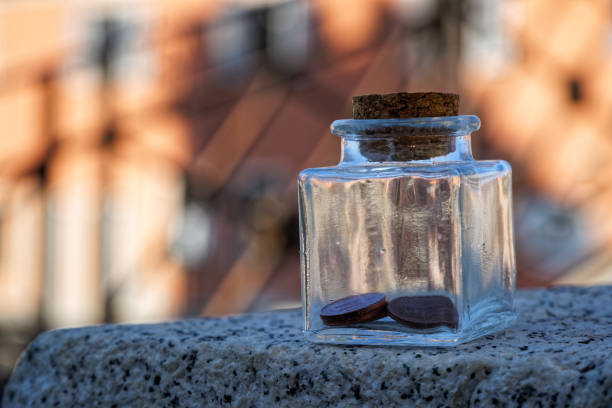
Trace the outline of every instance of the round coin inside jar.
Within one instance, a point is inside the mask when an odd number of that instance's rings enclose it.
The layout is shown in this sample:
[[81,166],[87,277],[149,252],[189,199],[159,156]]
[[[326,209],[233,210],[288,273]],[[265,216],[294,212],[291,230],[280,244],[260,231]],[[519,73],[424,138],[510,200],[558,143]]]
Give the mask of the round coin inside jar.
[[458,322],[458,314],[454,305],[450,299],[444,296],[435,295],[433,296],[404,296],[396,298],[390,301],[387,306],[389,316],[400,323],[413,328],[422,329],[432,328],[440,326],[446,326],[450,328],[457,328]]
[[386,308],[387,304],[386,297],[383,293],[366,293],[346,297],[330,303],[321,309],[320,316],[323,321],[326,325],[339,326],[344,325],[370,322],[387,316],[387,312]]

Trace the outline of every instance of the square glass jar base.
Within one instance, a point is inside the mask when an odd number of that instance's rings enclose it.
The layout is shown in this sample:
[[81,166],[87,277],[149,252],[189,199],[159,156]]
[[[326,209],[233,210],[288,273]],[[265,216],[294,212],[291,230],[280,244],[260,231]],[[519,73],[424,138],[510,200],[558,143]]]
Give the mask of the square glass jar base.
[[328,326],[317,330],[304,331],[306,338],[312,342],[343,345],[392,346],[439,347],[446,347],[458,345],[488,335],[498,332],[512,325],[516,319],[515,313],[509,311],[487,316],[482,318],[466,327],[458,330],[445,327],[441,327],[433,329],[413,329],[402,325],[389,318],[370,323],[343,327],[332,327]]

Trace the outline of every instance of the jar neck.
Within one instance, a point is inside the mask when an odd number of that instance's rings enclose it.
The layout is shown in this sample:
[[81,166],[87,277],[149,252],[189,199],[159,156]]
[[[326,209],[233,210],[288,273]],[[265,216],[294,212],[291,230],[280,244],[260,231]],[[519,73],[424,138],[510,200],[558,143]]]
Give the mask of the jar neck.
[[365,164],[369,163],[425,161],[436,162],[468,161],[473,160],[471,145],[471,134],[459,136],[440,136],[438,148],[431,149],[431,145],[417,143],[413,140],[405,141],[400,138],[396,139],[379,140],[374,143],[372,140],[362,140],[350,138],[342,138],[340,165],[351,164]]
[[444,162],[473,160],[471,148],[471,133],[479,129],[481,121],[475,116],[467,116],[463,116],[360,120],[348,119],[334,121],[331,126],[332,133],[342,138],[342,155],[340,165],[347,164],[359,164],[389,162]]

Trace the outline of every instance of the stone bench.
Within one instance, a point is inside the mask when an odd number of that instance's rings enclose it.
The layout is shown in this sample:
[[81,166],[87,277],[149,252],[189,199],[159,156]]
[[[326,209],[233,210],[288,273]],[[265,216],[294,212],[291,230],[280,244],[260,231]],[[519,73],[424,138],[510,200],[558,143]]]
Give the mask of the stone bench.
[[196,407],[226,405],[245,407],[282,405],[297,407],[335,405],[350,406],[559,406],[612,407],[612,287],[518,291],[516,299],[520,314],[517,324],[503,333],[453,348],[436,349],[353,347],[319,345],[306,342],[300,330],[301,316],[300,311],[283,311],[216,319],[193,319],[154,325],[111,325],[52,331],[40,335],[22,355],[4,393],[3,407],[61,406],[145,407],[154,406]]

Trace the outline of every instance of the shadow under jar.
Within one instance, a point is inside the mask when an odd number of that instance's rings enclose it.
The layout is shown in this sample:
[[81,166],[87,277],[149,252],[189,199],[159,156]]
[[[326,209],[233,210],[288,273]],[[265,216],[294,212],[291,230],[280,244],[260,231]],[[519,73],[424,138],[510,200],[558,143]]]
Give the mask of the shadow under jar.
[[308,169],[301,172],[298,179],[299,193],[302,288],[305,335],[314,342],[346,344],[383,345],[450,346],[493,333],[510,325],[515,319],[513,304],[515,274],[510,165],[504,161],[476,161],[471,154],[471,132],[479,129],[481,123],[475,115],[394,119],[338,120],[332,123],[332,133],[342,138],[342,157],[338,166]]

